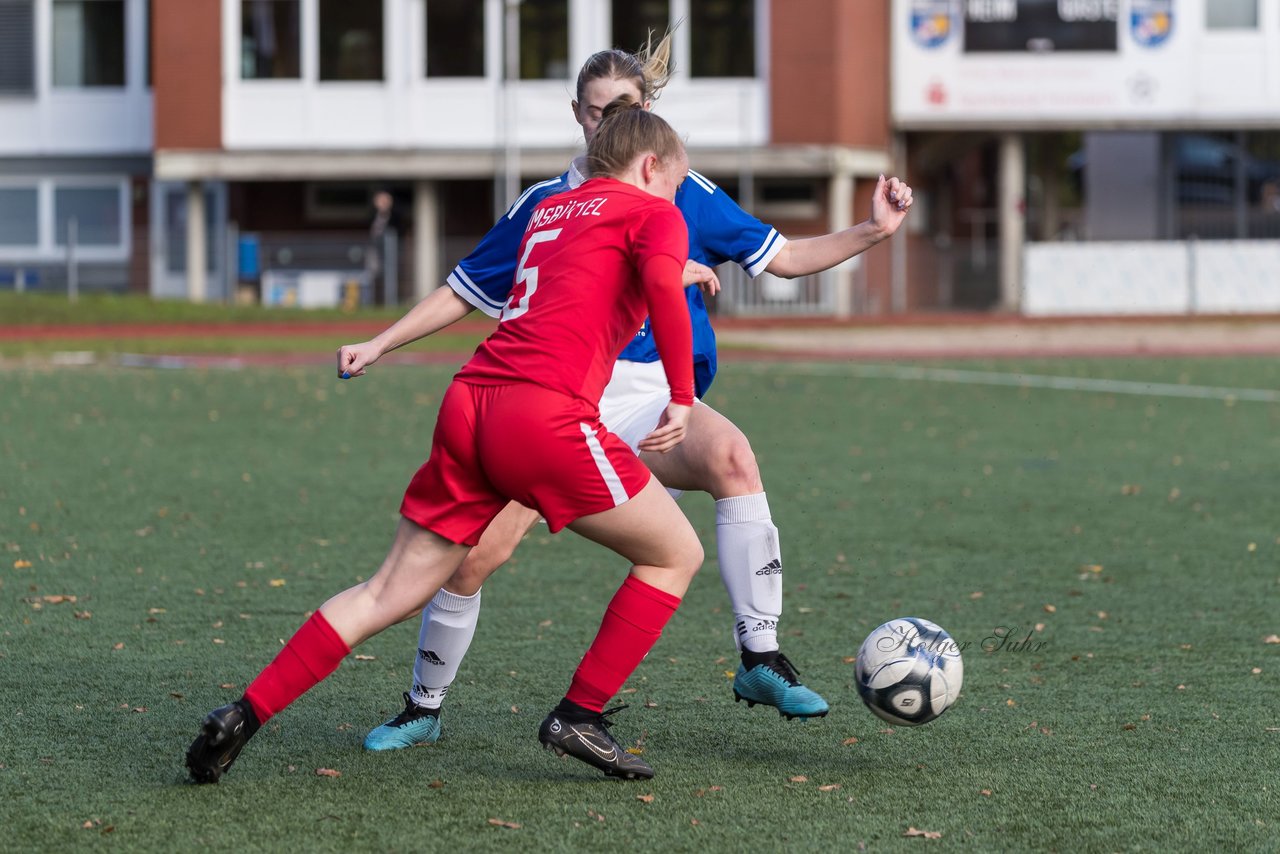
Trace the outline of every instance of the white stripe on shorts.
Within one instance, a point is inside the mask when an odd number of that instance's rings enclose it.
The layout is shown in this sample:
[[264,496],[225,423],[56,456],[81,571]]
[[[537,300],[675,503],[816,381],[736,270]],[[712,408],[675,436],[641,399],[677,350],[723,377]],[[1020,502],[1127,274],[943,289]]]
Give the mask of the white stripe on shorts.
[[608,487],[616,507],[626,502],[629,498],[617,473],[607,458],[606,453],[590,425],[584,422],[579,423],[597,468],[603,480]]

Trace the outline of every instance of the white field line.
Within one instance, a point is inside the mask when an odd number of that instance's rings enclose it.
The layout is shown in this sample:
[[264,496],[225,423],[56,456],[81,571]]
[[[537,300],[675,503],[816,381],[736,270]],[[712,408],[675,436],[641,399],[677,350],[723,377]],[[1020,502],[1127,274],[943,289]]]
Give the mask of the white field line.
[[908,380],[945,383],[1000,386],[1159,397],[1166,397],[1280,403],[1280,390],[1207,386],[985,371],[851,363],[847,364],[778,362],[752,364],[754,370],[818,376],[850,376],[862,378]]

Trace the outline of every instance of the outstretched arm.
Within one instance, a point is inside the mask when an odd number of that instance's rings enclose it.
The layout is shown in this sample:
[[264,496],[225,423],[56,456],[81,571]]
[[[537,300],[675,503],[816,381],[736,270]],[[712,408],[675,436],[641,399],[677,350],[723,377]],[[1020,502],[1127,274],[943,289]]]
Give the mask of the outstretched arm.
[[461,297],[449,286],[438,288],[418,303],[397,321],[373,339],[362,343],[343,345],[337,352],[337,371],[340,376],[359,377],[371,365],[388,352],[438,331],[463,318],[473,310],[473,306]]
[[850,228],[822,236],[788,241],[785,245],[765,268],[771,274],[785,278],[793,278],[823,271],[851,258],[884,240],[896,232],[903,221],[912,203],[912,189],[898,179],[880,176],[873,195],[870,218]]

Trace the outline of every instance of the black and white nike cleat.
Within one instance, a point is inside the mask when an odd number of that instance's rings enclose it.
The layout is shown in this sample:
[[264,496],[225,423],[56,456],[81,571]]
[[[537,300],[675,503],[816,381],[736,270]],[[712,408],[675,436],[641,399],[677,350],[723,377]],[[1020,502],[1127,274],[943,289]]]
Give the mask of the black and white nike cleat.
[[259,722],[249,702],[243,698],[230,704],[214,710],[207,715],[202,723],[200,732],[189,748],[186,755],[186,765],[193,781],[199,784],[216,783],[235,761],[243,747],[259,727]]
[[559,707],[551,712],[542,723],[539,730],[539,740],[545,748],[552,750],[561,757],[569,755],[601,770],[605,775],[626,779],[648,779],[654,777],[654,770],[638,756],[625,750],[609,733],[608,728],[613,723],[605,718],[623,709],[626,705],[596,713],[574,714]]

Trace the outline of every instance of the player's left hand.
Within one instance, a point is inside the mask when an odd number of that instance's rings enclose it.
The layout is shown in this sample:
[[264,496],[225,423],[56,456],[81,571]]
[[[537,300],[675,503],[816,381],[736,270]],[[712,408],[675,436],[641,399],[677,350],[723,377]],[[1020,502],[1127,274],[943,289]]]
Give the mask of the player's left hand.
[[881,174],[872,197],[871,221],[886,238],[896,232],[905,218],[913,202],[912,190],[910,186],[895,177],[887,178]]
[[705,296],[713,296],[720,291],[720,281],[712,268],[691,259],[686,262],[683,278],[683,283],[686,287],[690,285],[697,284]]
[[686,434],[688,423],[693,407],[669,403],[661,417],[658,426],[638,444],[638,450],[663,453],[673,448],[683,440]]

